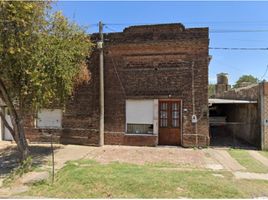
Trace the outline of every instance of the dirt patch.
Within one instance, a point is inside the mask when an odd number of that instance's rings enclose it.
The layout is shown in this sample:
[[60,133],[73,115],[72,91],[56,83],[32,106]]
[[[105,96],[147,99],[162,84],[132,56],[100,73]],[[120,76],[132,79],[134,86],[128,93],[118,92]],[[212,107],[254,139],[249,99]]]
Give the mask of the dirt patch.
[[186,165],[190,165],[193,167],[204,167],[206,164],[205,159],[206,155],[205,155],[204,151],[200,150],[187,149],[179,147],[142,147],[120,146],[105,146],[101,148],[96,148],[88,154],[85,158],[95,160],[101,163],[120,162],[136,164],[157,163],[169,163]]

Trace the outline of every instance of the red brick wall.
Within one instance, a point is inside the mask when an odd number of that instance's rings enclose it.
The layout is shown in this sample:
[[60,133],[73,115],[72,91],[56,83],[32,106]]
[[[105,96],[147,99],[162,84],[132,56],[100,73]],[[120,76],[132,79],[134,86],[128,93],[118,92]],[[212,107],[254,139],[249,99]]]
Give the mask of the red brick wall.
[[[125,103],[126,99],[157,99],[174,98],[181,99],[183,103],[183,108],[188,110],[183,112],[183,137],[182,146],[205,146],[209,144],[208,123],[208,118],[203,111],[207,112],[208,100],[208,45],[209,41],[207,28],[196,28],[186,29],[180,24],[168,24],[166,25],[140,26],[127,28],[121,33],[113,33],[104,35],[105,42],[104,49],[105,109],[105,144],[112,144],[141,145],[155,146],[157,143],[157,136],[130,136],[124,134],[125,128]],[[99,62],[98,51],[96,48],[88,62],[92,80],[90,82],[75,89],[74,97],[70,99],[63,118],[63,128],[70,130],[66,131],[63,130],[61,138],[68,142],[77,137],[81,140],[79,128],[83,130],[83,137],[87,144],[98,144],[99,96]],[[197,126],[198,142],[196,143],[195,129],[191,122],[191,118],[193,109],[192,104],[192,61],[195,61],[194,66],[194,78],[195,108],[198,119],[202,117]],[[98,34],[92,36],[92,41],[97,41]]]
[[265,83],[261,83],[260,86],[259,108],[261,127],[261,146],[262,150],[268,150],[268,122],[267,124],[268,116],[268,82],[263,82]]
[[114,145],[123,145],[142,146],[156,146],[157,144],[157,136],[155,135],[129,135],[122,133],[116,133],[108,132],[106,133],[105,134],[105,144]]

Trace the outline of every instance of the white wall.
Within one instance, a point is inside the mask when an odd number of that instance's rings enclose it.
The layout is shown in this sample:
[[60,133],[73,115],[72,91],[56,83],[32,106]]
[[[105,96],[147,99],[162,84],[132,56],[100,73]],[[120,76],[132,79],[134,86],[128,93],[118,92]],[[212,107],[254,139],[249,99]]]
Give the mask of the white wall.
[[[3,139],[3,129],[2,120],[0,116],[0,141],[4,140]],[[0,106],[0,111],[2,109]]]
[[38,113],[37,123],[37,127],[40,128],[61,128],[62,126],[62,110],[60,109],[41,109]]
[[156,98],[155,100],[151,99],[149,100],[126,100],[126,124],[130,123],[135,124],[153,124],[154,129],[153,132],[154,134],[158,134],[158,101]]
[[[0,142],[1,140],[6,141],[12,141],[13,139],[13,137],[10,132],[4,125],[2,118],[0,116]],[[11,122],[11,118],[7,111],[7,108],[2,106],[0,108],[5,115],[5,118],[7,122],[10,126],[11,127],[13,127]]]
[[153,131],[154,134],[158,134],[159,128],[158,130],[158,126],[159,116],[158,118],[159,114],[158,115],[159,111],[159,103],[158,99],[154,99],[154,107],[153,122],[153,128],[154,126]]
[[[12,141],[13,139],[13,137],[8,128],[5,127],[4,130],[4,140],[8,141]],[[11,117],[7,111],[7,110],[6,108],[5,116],[7,123],[11,126],[9,127],[13,127],[11,120]]]

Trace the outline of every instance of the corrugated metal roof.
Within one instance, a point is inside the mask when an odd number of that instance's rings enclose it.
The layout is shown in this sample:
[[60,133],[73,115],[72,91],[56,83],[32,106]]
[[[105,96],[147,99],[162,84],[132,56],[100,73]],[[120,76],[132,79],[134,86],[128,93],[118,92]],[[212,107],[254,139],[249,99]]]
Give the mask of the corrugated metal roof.
[[255,104],[258,102],[256,101],[240,100],[225,99],[209,99],[209,104]]

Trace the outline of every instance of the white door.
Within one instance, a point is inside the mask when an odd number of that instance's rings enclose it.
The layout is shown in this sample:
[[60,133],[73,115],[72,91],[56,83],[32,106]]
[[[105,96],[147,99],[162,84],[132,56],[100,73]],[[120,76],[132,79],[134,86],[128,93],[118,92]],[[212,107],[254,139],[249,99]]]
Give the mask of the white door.
[[[4,140],[8,140],[9,141],[13,140],[13,138],[9,130],[5,127],[4,132]],[[11,118],[8,111],[7,113],[6,111],[6,120],[11,127],[13,127],[11,122]]]

